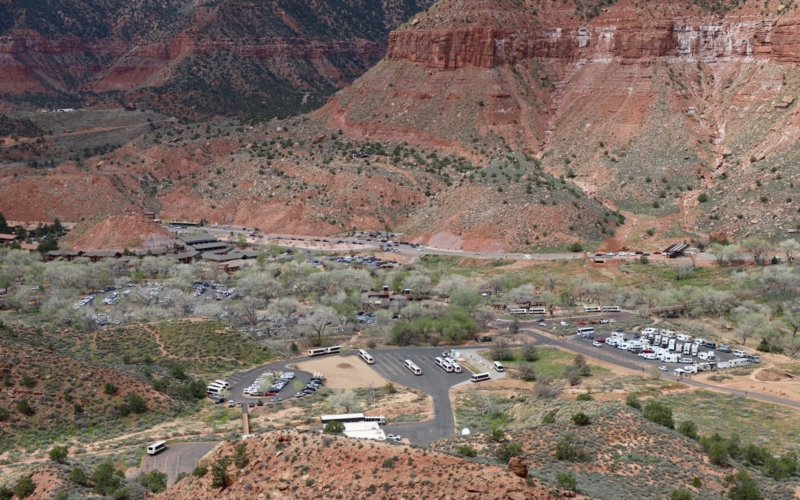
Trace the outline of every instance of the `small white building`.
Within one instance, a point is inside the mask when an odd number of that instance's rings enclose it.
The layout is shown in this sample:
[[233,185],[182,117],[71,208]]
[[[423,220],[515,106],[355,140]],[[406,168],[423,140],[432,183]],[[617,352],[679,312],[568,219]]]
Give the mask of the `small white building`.
[[348,437],[362,439],[385,440],[386,438],[385,432],[382,430],[377,422],[347,422],[343,424],[345,425],[344,435]]

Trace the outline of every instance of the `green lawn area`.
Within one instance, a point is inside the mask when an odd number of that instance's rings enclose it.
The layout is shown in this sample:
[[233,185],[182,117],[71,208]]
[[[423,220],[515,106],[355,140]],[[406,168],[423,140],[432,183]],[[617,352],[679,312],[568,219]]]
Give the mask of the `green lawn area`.
[[726,437],[738,433],[743,443],[754,443],[766,447],[774,453],[797,449],[800,445],[800,414],[792,408],[760,402],[738,396],[721,394],[709,391],[698,390],[692,392],[669,395],[658,399],[672,407],[677,427],[681,421],[691,420],[696,423],[701,435],[709,435],[717,432]]
[[[555,379],[559,379],[564,378],[564,368],[573,363],[576,355],[556,348],[546,347],[537,347],[538,359],[533,363],[537,374],[542,375],[547,375]],[[516,369],[522,360],[522,348],[509,349],[513,358],[500,361],[505,366]],[[608,369],[589,363],[591,367],[593,375],[610,372]],[[485,357],[490,360],[494,361],[491,350],[487,350],[479,352]]]

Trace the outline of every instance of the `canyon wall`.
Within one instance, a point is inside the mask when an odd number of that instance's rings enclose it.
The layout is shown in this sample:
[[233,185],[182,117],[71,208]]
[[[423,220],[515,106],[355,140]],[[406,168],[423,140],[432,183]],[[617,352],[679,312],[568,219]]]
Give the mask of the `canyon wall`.
[[566,61],[617,59],[623,62],[651,57],[678,57],[706,62],[747,57],[767,58],[776,62],[800,62],[800,21],[793,19],[772,22],[758,17],[730,17],[716,21],[702,22],[695,19],[665,20],[646,24],[623,19],[604,19],[580,25],[576,23],[543,27],[533,25],[528,29],[507,29],[486,27],[459,28],[450,30],[426,30],[404,29],[391,33],[386,58],[390,60],[406,60],[432,68],[451,69],[466,67],[492,67],[503,64],[516,64],[530,58],[548,58]]

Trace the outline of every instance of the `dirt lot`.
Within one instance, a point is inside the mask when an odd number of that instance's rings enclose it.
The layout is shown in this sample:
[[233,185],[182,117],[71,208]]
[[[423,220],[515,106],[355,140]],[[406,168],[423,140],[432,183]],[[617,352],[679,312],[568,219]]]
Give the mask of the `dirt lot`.
[[387,382],[355,356],[331,357],[298,363],[298,369],[309,373],[320,372],[324,373],[326,378],[326,387],[333,389],[352,389],[372,386],[378,388]]

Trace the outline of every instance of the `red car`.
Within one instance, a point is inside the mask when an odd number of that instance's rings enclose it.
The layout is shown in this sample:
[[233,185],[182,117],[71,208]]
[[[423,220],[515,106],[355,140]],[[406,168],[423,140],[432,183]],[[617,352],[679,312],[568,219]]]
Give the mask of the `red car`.
[[644,349],[640,352],[643,353],[653,353],[654,351],[650,349]]

